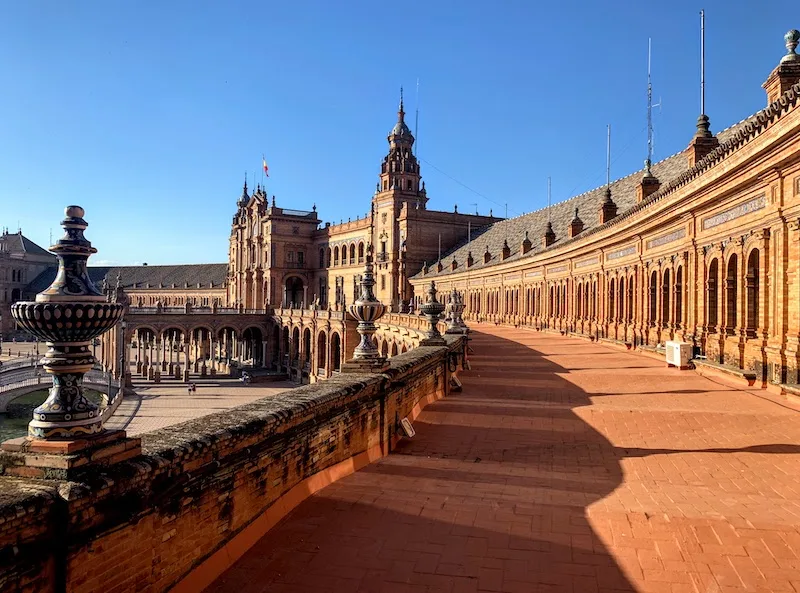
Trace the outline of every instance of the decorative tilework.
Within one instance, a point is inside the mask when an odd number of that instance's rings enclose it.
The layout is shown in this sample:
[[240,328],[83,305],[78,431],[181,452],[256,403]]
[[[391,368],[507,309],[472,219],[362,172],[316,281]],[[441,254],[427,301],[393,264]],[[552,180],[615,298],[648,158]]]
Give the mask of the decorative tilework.
[[574,268],[577,269],[583,268],[592,265],[596,264],[600,261],[598,257],[593,257],[579,261],[574,264]]
[[705,230],[718,226],[735,219],[764,208],[766,205],[766,198],[763,194],[746,202],[703,220],[702,227]]
[[674,231],[657,237],[648,241],[647,244],[647,248],[650,249],[676,241],[685,237],[686,235],[686,228],[681,228]]
[[621,258],[629,255],[633,255],[637,253],[636,247],[632,245],[618,250],[617,251],[609,252],[606,256],[608,260],[613,260]]
[[542,275],[542,271],[540,268],[539,270],[535,270],[531,271],[525,273],[525,278],[532,278],[541,277]]
[[554,274],[567,271],[567,266],[568,265],[564,264],[562,265],[556,266],[549,268],[547,268],[547,273],[550,274]]

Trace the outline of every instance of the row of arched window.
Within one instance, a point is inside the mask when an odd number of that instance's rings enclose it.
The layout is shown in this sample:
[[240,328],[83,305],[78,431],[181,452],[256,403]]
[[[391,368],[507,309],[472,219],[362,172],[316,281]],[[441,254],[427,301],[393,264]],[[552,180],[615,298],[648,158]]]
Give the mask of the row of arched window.
[[[599,288],[600,274],[520,287],[501,287],[470,291],[467,295],[467,314],[480,318],[487,316],[523,316],[539,318],[566,318],[601,322],[640,323],[650,326],[684,328],[686,323],[686,285],[684,265],[679,265],[661,270],[648,270],[644,276],[644,291],[637,284],[639,266],[632,267],[631,271],[623,275],[606,277],[605,288]],[[705,315],[703,324],[707,332],[733,335],[740,331],[749,337],[755,336],[759,326],[760,305],[759,301],[761,253],[757,247],[747,253],[746,265],[741,269],[740,255],[732,253],[723,264],[717,257],[711,259],[706,267],[705,291],[700,290],[697,297],[703,301]]]
[[362,240],[357,243],[352,243],[339,246],[324,248],[320,248],[319,253],[319,268],[343,265],[352,265],[363,264],[365,261],[365,245]]

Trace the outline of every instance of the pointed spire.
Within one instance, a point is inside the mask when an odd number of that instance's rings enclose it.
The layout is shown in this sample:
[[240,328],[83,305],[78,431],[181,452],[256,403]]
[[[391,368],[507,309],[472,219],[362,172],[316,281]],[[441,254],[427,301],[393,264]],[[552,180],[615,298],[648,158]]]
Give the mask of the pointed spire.
[[403,92],[403,88],[401,85],[400,90],[400,98],[398,114],[398,121],[400,122],[404,122],[404,116],[405,114],[404,109]]
[[248,194],[247,181],[245,172],[245,178],[242,193],[240,197],[237,201],[237,205],[240,207],[244,206],[248,202],[250,197]]

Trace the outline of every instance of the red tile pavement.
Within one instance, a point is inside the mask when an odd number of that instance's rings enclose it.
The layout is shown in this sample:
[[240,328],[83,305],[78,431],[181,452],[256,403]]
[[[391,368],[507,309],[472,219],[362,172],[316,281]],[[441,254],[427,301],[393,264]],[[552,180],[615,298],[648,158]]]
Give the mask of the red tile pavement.
[[464,374],[464,391],[427,407],[415,423],[417,434],[390,456],[334,484],[302,503],[207,590],[223,592],[450,592],[471,591],[608,593],[621,591],[711,593],[800,590],[800,412],[757,391],[740,391],[688,372],[667,368],[656,360],[575,339],[509,328],[480,326],[474,334],[473,371]]

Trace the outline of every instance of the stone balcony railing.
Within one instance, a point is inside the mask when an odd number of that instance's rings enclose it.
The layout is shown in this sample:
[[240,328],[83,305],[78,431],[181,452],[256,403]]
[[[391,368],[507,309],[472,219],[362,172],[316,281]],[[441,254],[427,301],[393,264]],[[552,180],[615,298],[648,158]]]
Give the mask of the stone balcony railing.
[[[110,466],[88,464],[68,481],[0,477],[0,552],[0,589],[28,593],[43,591],[80,591],[84,593],[120,593],[134,589],[181,592],[203,590],[299,502],[328,484],[389,453],[400,437],[399,418],[413,419],[426,404],[448,395],[453,364],[463,359],[464,337],[447,336],[446,347],[421,347],[391,358],[388,371],[381,374],[338,374],[327,380],[268,397],[235,408],[141,435],[142,454],[114,453],[123,459]],[[413,316],[388,320],[416,324]],[[315,315],[343,315],[339,312],[314,311]],[[0,468],[11,461],[1,453]]]

